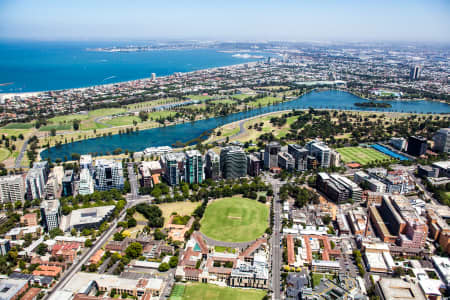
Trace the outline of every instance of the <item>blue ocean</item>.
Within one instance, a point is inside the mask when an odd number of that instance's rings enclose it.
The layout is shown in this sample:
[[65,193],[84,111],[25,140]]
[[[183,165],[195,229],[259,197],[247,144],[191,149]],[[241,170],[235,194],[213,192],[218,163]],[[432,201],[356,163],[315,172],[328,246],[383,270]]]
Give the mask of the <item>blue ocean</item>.
[[[11,93],[41,91],[84,87],[102,84],[112,83],[150,77],[152,72],[159,76],[169,75],[177,72],[185,72],[214,67],[224,66],[254,61],[256,60],[232,57],[233,53],[222,53],[212,49],[178,50],[159,50],[143,52],[102,52],[86,51],[90,48],[122,47],[137,44],[136,42],[130,43],[120,42],[34,42],[0,41],[0,93]],[[144,42],[138,45],[146,45]]]

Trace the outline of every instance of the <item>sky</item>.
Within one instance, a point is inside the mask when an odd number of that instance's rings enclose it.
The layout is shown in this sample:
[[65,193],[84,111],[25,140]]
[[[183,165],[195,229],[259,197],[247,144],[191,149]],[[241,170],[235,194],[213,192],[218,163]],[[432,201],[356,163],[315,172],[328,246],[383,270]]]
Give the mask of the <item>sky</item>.
[[0,39],[54,40],[122,40],[181,39],[255,41],[273,40],[306,41],[401,41],[424,42],[450,42],[450,0],[256,0],[158,0],[120,0],[0,0]]

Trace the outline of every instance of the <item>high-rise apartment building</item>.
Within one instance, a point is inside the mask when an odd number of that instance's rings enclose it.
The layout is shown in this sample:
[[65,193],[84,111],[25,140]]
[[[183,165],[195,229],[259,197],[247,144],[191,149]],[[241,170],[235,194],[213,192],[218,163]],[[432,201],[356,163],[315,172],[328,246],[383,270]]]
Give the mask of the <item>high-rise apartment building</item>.
[[208,150],[205,157],[205,174],[206,178],[210,178],[214,180],[216,180],[220,178],[220,158],[218,154],[217,154],[212,150]]
[[6,203],[11,202],[13,203],[17,201],[23,201],[24,199],[25,191],[23,179],[22,175],[11,175],[5,176],[0,177],[0,199],[1,203]]
[[82,168],[80,172],[79,191],[77,192],[81,195],[89,195],[93,193],[94,191],[94,181],[88,168]]
[[105,190],[117,189],[119,190],[123,188],[124,183],[124,179],[123,174],[122,165],[119,161],[104,159],[97,159],[95,166],[95,189],[100,191]]
[[278,167],[278,154],[280,151],[281,147],[279,143],[277,142],[271,142],[267,144],[266,144],[265,148],[264,157],[264,167],[265,169],[269,169],[274,167]]
[[198,150],[189,150],[184,154],[186,154],[185,165],[185,181],[190,184],[194,183],[198,184],[203,182],[203,158],[201,154]]
[[28,200],[39,199],[44,199],[45,195],[45,185],[44,178],[41,171],[37,169],[31,168],[33,169],[30,169],[26,177],[26,182],[27,198]]
[[233,179],[247,176],[247,160],[246,155],[243,149],[237,146],[228,146],[221,149],[220,155],[220,163],[221,167],[222,177],[226,179]]
[[421,67],[419,65],[415,65],[411,67],[410,72],[410,79],[411,81],[418,80],[420,79],[421,71]]
[[442,128],[433,136],[434,146],[434,150],[441,152],[447,153],[450,152],[450,128]]
[[73,193],[74,177],[73,170],[66,170],[64,173],[64,175],[62,181],[62,196],[66,196],[64,197],[71,196]]
[[295,170],[300,171],[308,170],[307,169],[307,159],[308,153],[309,153],[307,149],[299,145],[295,144],[289,144],[288,147],[288,153],[292,155],[294,157],[295,163]]
[[94,172],[93,160],[91,155],[81,155],[80,158],[80,169],[88,169],[90,172],[92,176]]
[[426,138],[419,136],[410,136],[408,140],[407,153],[414,156],[420,156],[426,153],[427,147],[427,142]]
[[174,186],[180,184],[180,181],[184,179],[185,167],[185,161],[186,157],[184,153],[167,153],[161,157],[161,164],[163,168],[164,172],[164,177],[169,185]]
[[319,163],[319,167],[324,168],[330,168],[331,150],[324,142],[315,140],[306,144],[306,148],[308,149],[310,155],[315,157]]
[[59,200],[44,200],[41,204],[40,211],[41,209],[42,224],[46,231],[51,231],[51,230],[59,227],[60,223],[60,219],[61,215],[60,210],[60,205]]

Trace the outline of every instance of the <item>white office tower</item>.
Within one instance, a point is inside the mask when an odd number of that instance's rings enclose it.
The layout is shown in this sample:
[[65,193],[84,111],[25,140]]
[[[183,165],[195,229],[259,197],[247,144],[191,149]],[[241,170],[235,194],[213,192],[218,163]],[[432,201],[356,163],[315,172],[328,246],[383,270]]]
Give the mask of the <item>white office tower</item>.
[[59,200],[45,200],[41,202],[41,207],[40,207],[43,224],[44,228],[45,226],[46,231],[51,231],[51,230],[59,227],[60,223],[60,219],[61,215],[60,210],[60,205]]
[[6,203],[10,202],[23,201],[25,192],[24,184],[23,179],[21,175],[11,175],[5,176],[0,177],[0,199],[1,203]]
[[318,161],[321,168],[329,168],[330,166],[330,162],[331,150],[324,142],[315,140],[306,144],[306,148],[308,149],[310,155],[314,156],[317,160]]
[[90,173],[92,177],[94,170],[92,156],[90,155],[81,155],[80,158],[80,169],[87,169],[91,172]]
[[44,199],[45,193],[44,194],[44,189],[45,183],[43,178],[42,173],[39,169],[35,169],[34,168],[30,169],[26,177],[26,181],[27,197],[28,200],[39,199]]
[[434,150],[441,152],[448,153],[450,150],[450,128],[442,128],[433,136],[434,146]]
[[94,191],[94,182],[90,173],[89,169],[85,168],[82,168],[80,174],[79,189],[78,193],[81,195],[89,195],[93,193]]
[[152,81],[156,80],[156,74],[154,73],[152,73],[151,76]]
[[104,159],[97,159],[95,166],[95,189],[101,191],[115,189],[121,190],[123,188],[124,182],[123,174],[122,165],[119,161]]

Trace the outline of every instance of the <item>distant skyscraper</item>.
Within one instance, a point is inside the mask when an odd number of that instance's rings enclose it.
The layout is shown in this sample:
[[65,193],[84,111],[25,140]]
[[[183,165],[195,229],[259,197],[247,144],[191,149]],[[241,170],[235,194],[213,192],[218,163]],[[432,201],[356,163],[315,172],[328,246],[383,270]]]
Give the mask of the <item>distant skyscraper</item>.
[[247,176],[247,158],[243,149],[237,146],[228,146],[223,148],[222,149],[220,155],[220,163],[221,167],[222,177],[226,179],[233,179]]
[[419,136],[410,136],[408,140],[407,153],[414,156],[419,156],[424,155],[427,149],[427,142],[426,138]]
[[277,142],[271,142],[267,144],[266,144],[265,148],[264,157],[264,167],[265,169],[269,169],[274,167],[278,167],[278,154],[280,151],[281,147],[279,143]]
[[25,191],[23,179],[21,175],[10,175],[6,176],[0,177],[0,197],[1,203],[6,203],[10,202],[23,201],[24,199]]
[[151,74],[151,78],[153,81],[156,80],[156,75],[157,74],[153,73]]
[[450,152],[450,128],[441,128],[433,137],[434,145],[434,149],[439,152]]
[[205,157],[205,174],[206,178],[210,178],[214,180],[216,180],[220,178],[220,159],[218,154],[217,154],[212,150],[208,150],[208,151]]
[[95,190],[106,190],[117,189],[119,190],[123,188],[124,182],[123,172],[121,163],[117,161],[104,159],[97,159],[95,166]]
[[203,179],[203,158],[201,154],[198,150],[188,150],[190,151],[186,151],[185,170],[185,181],[190,184],[193,183],[202,183]]
[[411,67],[410,74],[410,80],[419,80],[420,77],[421,69],[419,65],[415,65]]

